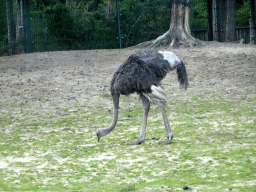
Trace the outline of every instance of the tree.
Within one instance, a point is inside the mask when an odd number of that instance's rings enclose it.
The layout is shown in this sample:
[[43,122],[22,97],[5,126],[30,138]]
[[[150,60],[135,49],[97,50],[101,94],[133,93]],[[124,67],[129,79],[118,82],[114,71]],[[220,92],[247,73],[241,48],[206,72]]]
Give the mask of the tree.
[[207,4],[208,18],[208,40],[211,41],[213,40],[213,24],[212,26],[213,20],[213,13],[212,15],[213,11],[212,9],[213,5],[213,1],[212,3],[213,0],[207,0]]
[[73,18],[67,5],[60,3],[58,3],[52,6],[48,6],[48,7],[44,9],[44,14],[48,24],[48,29],[51,35],[53,35],[59,38],[68,39],[72,39],[73,33],[74,18]]
[[255,31],[254,27],[255,17],[254,8],[255,10],[255,2],[254,0],[250,0],[250,6],[249,21],[250,35],[250,39],[249,43],[251,44],[255,44]]
[[168,45],[173,48],[181,46],[186,47],[190,47],[195,46],[201,44],[200,41],[192,37],[189,23],[190,13],[190,0],[177,0],[172,3],[171,10],[171,18],[170,27],[168,31],[154,40],[152,41],[145,42],[137,46],[144,46],[151,45],[155,46],[162,45]]
[[18,40],[22,35],[23,18],[23,2],[24,1],[20,0],[15,1],[17,2],[17,14],[16,29],[16,39]]
[[24,49],[26,53],[30,53],[33,52],[32,36],[31,21],[30,4],[30,0],[23,0],[23,7],[24,7],[23,11],[24,23],[23,21],[24,29]]
[[8,31],[8,43],[13,43],[15,40],[15,25],[14,21],[13,6],[12,0],[6,0],[7,17]]
[[234,42],[235,40],[235,0],[227,0],[226,3],[226,10],[225,21],[226,19],[225,26],[225,34],[222,34],[226,36],[224,36],[225,42]]
[[6,40],[7,40],[7,21],[6,17],[7,19],[6,14],[6,1],[4,0],[0,0],[0,43]]
[[235,41],[235,0],[212,0],[212,24],[213,36],[213,40],[216,40],[221,42],[225,41],[226,42],[231,42]]
[[112,13],[114,9],[115,1],[115,0],[107,0],[107,15],[113,14]]
[[217,22],[217,18],[220,18],[218,17],[217,16],[217,3],[216,1],[218,0],[210,0],[209,3],[212,3],[212,10],[211,14],[213,14],[208,17],[212,17],[212,19],[211,23],[208,24],[212,26],[211,29],[212,27],[213,39],[214,41],[218,41],[218,31],[219,27],[218,29],[217,24],[221,22]]

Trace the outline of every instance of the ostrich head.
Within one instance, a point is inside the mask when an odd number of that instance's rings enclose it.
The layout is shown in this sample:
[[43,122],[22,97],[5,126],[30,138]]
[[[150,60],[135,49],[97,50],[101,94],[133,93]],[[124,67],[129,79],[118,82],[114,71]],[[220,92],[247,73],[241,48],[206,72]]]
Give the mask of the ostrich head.
[[99,141],[101,137],[105,136],[107,133],[105,133],[104,129],[98,129],[96,133],[98,140]]

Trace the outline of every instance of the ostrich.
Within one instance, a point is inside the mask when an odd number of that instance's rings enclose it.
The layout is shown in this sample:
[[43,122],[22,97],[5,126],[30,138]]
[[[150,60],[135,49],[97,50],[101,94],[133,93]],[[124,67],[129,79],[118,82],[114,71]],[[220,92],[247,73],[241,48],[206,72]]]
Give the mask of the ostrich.
[[168,51],[146,50],[142,50],[134,53],[121,65],[119,67],[113,76],[111,83],[111,93],[113,101],[114,109],[113,119],[112,123],[108,128],[104,128],[98,129],[96,133],[98,140],[102,137],[110,133],[115,127],[118,119],[119,99],[120,95],[127,95],[131,94],[135,92],[139,94],[142,101],[144,111],[141,132],[138,140],[126,143],[129,145],[138,145],[144,142],[146,135],[146,129],[148,113],[150,108],[150,102],[153,101],[156,103],[161,110],[166,130],[167,136],[167,140],[159,142],[159,144],[170,144],[173,137],[173,134],[166,114],[165,105],[167,101],[166,94],[161,84],[161,80],[165,77],[168,72],[177,69],[178,81],[180,82],[180,86],[186,89],[188,85],[188,81],[187,77],[186,68],[183,62],[173,53]]

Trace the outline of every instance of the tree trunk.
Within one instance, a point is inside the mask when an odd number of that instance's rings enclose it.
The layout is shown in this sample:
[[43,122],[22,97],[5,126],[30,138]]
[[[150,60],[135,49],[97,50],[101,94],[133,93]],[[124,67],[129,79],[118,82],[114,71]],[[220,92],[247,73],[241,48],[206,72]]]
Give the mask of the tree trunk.
[[213,40],[216,40],[220,42],[226,41],[224,42],[234,42],[235,40],[235,0],[212,0],[212,24],[213,36]]
[[17,41],[22,35],[23,21],[23,9],[22,0],[17,0],[17,15],[16,30],[16,37]]
[[107,0],[107,15],[111,15],[114,9],[115,1],[116,0]]
[[218,22],[218,41],[221,42],[225,41],[226,27],[226,17],[227,13],[226,4],[227,0],[217,0],[218,7],[217,12],[218,10],[218,19],[220,19],[216,22]]
[[251,5],[250,9],[249,20],[250,36],[250,40],[249,43],[251,44],[255,44],[255,33],[254,24],[255,20],[254,16],[255,18],[255,14],[254,10],[255,8],[255,4],[254,0],[251,0],[251,4],[249,5]]
[[169,47],[174,48],[181,47],[179,46],[186,47],[192,47],[196,45],[200,44],[200,41],[191,36],[191,32],[189,24],[190,11],[190,7],[189,6],[190,0],[177,0],[172,4],[171,13],[171,18],[170,27],[168,31],[164,34],[160,36],[156,39],[152,41],[145,42],[138,45],[136,46],[153,46],[153,47],[161,45],[169,45]]
[[13,5],[12,0],[6,0],[7,17],[8,29],[8,43],[10,44],[14,42],[15,40],[15,25],[14,20],[13,9]]
[[212,25],[213,39],[214,41],[218,41],[218,35],[217,20],[217,0],[212,0]]
[[212,11],[213,0],[207,0],[208,17],[208,40],[211,41],[213,40],[213,9]]
[[226,5],[226,19],[225,26],[226,24],[225,28],[226,26],[225,33],[225,42],[234,42],[235,40],[235,0],[227,0]]
[[32,37],[31,22],[30,5],[30,0],[24,0],[23,3],[23,8],[24,14],[23,18],[24,22],[23,20],[24,26],[24,37],[25,45],[24,47],[25,53],[32,53],[33,51]]

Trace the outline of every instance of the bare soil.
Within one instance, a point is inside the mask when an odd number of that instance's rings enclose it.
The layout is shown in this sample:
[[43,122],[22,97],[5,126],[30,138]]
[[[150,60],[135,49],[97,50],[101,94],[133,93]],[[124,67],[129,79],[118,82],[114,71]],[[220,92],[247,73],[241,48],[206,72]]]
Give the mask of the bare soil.
[[[80,103],[88,97],[91,101],[85,105],[95,106],[96,103],[101,103],[100,95],[109,94],[110,83],[112,76],[119,65],[131,54],[138,49],[123,49],[121,50],[96,50],[74,51],[51,52],[24,54],[0,58],[0,96],[1,102],[0,109],[5,110],[5,104],[10,103],[15,103],[21,105],[29,102],[33,102],[34,107],[38,109],[43,109],[66,106],[68,108],[74,108],[72,100],[76,100]],[[233,44],[222,44],[214,42],[215,43],[209,43],[206,47],[189,49],[177,49],[171,50],[181,59],[186,63],[190,86],[187,91],[182,94],[184,98],[190,100],[191,97],[197,95],[205,95],[211,97],[212,94],[217,93],[227,98],[234,96],[233,98],[241,99],[245,90],[251,90],[255,94],[256,79],[255,73],[256,63],[256,46]],[[180,91],[175,72],[171,72],[163,81],[163,85],[169,95],[169,99],[179,93],[174,93]],[[107,108],[112,108],[112,102],[109,98],[106,102],[102,103]],[[175,92],[171,91],[171,87],[175,87]],[[253,93],[249,97],[256,98]],[[50,107],[49,105],[45,100],[50,100]]]
[[[110,81],[117,67],[121,64],[134,52],[139,49],[131,48],[119,50],[93,50],[50,52],[24,54],[5,57],[0,57],[0,118],[4,119],[6,115],[11,114],[14,118],[3,126],[0,121],[0,134],[5,134],[5,140],[0,141],[1,146],[9,139],[14,142],[16,136],[11,134],[18,127],[25,130],[18,137],[27,143],[22,145],[28,147],[35,138],[39,141],[45,141],[42,139],[52,139],[44,135],[55,131],[64,138],[69,136],[70,140],[53,140],[48,151],[38,145],[35,150],[25,151],[21,158],[18,150],[13,152],[6,150],[9,154],[0,157],[0,168],[6,180],[12,177],[33,174],[25,171],[31,169],[39,175],[35,181],[43,186],[52,185],[54,178],[42,177],[44,181],[40,180],[42,173],[48,174],[47,166],[51,169],[61,168],[59,174],[78,173],[62,163],[70,161],[78,161],[83,165],[93,164],[87,168],[93,170],[89,177],[84,176],[84,181],[89,181],[94,177],[97,185],[97,170],[108,164],[112,165],[111,160],[115,159],[117,163],[125,173],[126,168],[131,166],[133,162],[126,156],[127,160],[116,155],[115,150],[121,154],[123,148],[118,144],[109,150],[105,147],[98,144],[94,129],[108,126],[112,119],[112,101],[110,95]],[[255,110],[255,106],[251,106],[256,98],[256,46],[235,44],[226,44],[211,42],[204,47],[184,49],[174,49],[170,50],[186,63],[189,85],[187,91],[180,89],[175,70],[169,73],[162,83],[168,95],[169,105],[177,101],[190,101],[195,98],[206,100],[211,100],[218,97],[226,101],[244,101],[247,107]],[[106,122],[97,124],[93,123],[94,127],[79,122],[74,126],[58,127],[48,126],[75,114],[80,109],[89,113],[104,109],[104,113],[107,118]],[[86,159],[82,157],[75,159],[69,151],[66,157],[55,156],[62,153],[62,145],[69,143],[72,137],[88,138],[79,142],[85,144],[72,147],[74,154],[77,149],[85,149],[80,153],[86,155],[86,149],[97,148],[93,154]],[[128,108],[138,105],[138,96],[135,94],[128,97],[121,97],[120,108],[121,114]],[[212,142],[220,136],[224,138],[230,133],[218,133],[212,131],[212,133],[205,133]],[[170,155],[167,148],[162,148],[161,155],[166,153],[171,162],[173,156],[181,155],[179,150],[175,150],[178,146],[173,145],[172,149],[177,155]],[[234,186],[241,186],[245,185],[256,186],[255,179],[251,179],[247,183],[241,180],[234,181]],[[67,186],[74,181],[81,181],[71,175],[69,180],[65,180],[64,175],[62,185]],[[200,157],[203,163],[211,160],[213,167],[219,165],[216,160],[205,157]],[[166,174],[163,170],[156,170],[150,174],[160,177]],[[39,122],[38,130],[30,130],[30,125],[32,121]],[[148,159],[148,169],[152,166],[149,158],[137,156],[136,162]],[[116,130],[119,137],[117,142],[127,140],[126,136]],[[110,167],[107,172],[107,177],[119,173],[119,169],[114,172]],[[144,147],[136,148],[128,148],[138,153],[143,153]],[[98,121],[97,115],[91,114],[91,118],[85,122]],[[171,117],[175,115],[175,111],[168,110],[171,125],[175,128],[171,121]],[[139,132],[138,126],[129,128],[129,132]],[[22,166],[24,162],[33,163],[34,168]],[[174,139],[179,142],[190,138],[176,138],[174,130]],[[151,136],[151,140],[156,146],[159,139]],[[13,182],[22,187],[22,182],[19,178]],[[129,123],[130,119],[119,118],[124,123]],[[158,117],[149,117],[149,121],[153,118],[162,120],[161,113]],[[105,163],[99,167],[95,165],[98,161]],[[224,145],[232,145],[232,149],[237,146],[231,142]],[[216,122],[208,123],[217,129]],[[26,121],[26,128],[18,119]],[[248,135],[255,138],[255,130]],[[125,182],[136,182],[133,177]],[[199,134],[202,128],[198,127],[198,133],[194,132],[193,134]],[[112,133],[107,137],[111,139],[114,137]],[[73,131],[68,134],[62,130]],[[143,145],[148,146],[148,139]],[[255,156],[250,160],[255,163]],[[231,126],[226,123],[228,131]],[[240,136],[241,141],[247,138]],[[96,153],[103,148],[104,152]],[[160,127],[164,134],[164,126]],[[106,177],[102,182],[109,181]],[[254,121],[253,116],[248,121]],[[47,122],[47,126],[43,126],[44,122]],[[168,49],[162,46],[161,50]],[[160,191],[156,188],[151,191]],[[237,132],[232,129],[232,134]],[[165,134],[160,139],[165,139]],[[39,118],[43,118],[40,124]],[[199,143],[199,139],[193,143]],[[50,162],[53,158],[56,162]],[[183,164],[189,164],[188,160]],[[202,185],[200,189],[206,189]],[[171,166],[178,166],[177,163]],[[26,115],[26,119],[21,118]]]

